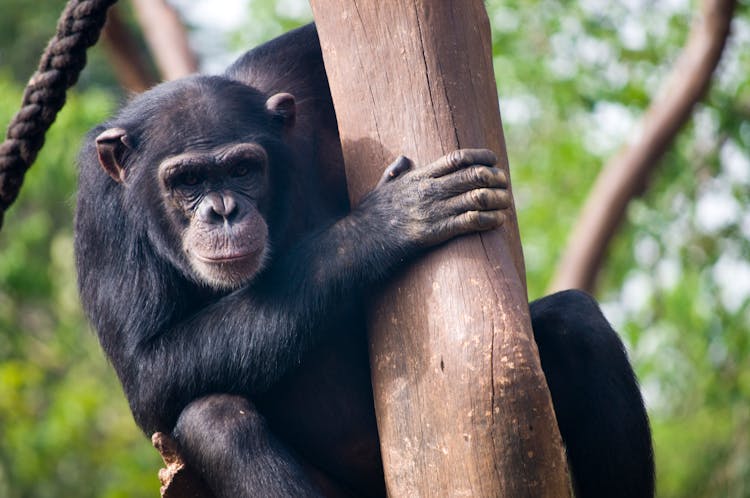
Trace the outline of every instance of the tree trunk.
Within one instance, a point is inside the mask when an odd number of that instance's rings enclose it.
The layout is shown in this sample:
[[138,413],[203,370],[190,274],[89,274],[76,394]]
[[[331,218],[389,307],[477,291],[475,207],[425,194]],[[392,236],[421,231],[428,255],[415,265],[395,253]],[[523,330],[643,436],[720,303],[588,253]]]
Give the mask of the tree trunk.
[[[571,494],[561,442],[531,330],[524,280],[524,269],[514,208],[502,230],[461,238],[436,249],[395,279],[370,305],[371,362],[379,429],[389,495],[394,497],[443,496],[563,497]],[[502,167],[508,169],[493,73],[489,24],[482,0],[315,0],[311,1],[321,40],[340,130],[352,203],[374,186],[385,165],[401,153],[424,165],[458,147],[489,147],[497,153]]]

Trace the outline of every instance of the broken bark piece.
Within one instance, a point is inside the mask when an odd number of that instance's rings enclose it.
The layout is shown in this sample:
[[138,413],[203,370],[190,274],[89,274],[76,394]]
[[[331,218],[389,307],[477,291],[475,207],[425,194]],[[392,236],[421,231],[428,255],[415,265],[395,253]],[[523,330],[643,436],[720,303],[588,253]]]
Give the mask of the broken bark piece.
[[179,452],[179,448],[176,441],[165,433],[157,432],[152,435],[152,443],[161,455],[166,467],[159,470],[158,475],[161,483],[160,492],[162,498],[214,498],[213,494],[199,474],[186,463]]

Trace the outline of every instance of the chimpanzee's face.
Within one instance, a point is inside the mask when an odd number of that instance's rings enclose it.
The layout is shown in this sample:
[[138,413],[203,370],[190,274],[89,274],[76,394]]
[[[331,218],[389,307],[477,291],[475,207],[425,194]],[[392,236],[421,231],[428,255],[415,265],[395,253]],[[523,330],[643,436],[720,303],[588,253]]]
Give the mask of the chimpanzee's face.
[[187,152],[166,158],[158,167],[158,176],[165,208],[171,221],[181,234],[182,249],[192,268],[201,281],[214,288],[227,289],[235,288],[252,279],[262,268],[268,252],[268,226],[260,208],[266,200],[269,184],[268,178],[269,158],[264,148],[256,143],[235,143],[220,146],[205,152]]
[[290,94],[277,94],[267,99],[240,83],[199,77],[161,85],[132,104],[125,124],[105,129],[95,140],[101,167],[130,194],[127,216],[149,216],[148,231],[151,242],[165,257],[193,279],[215,289],[230,290],[249,282],[261,271],[269,254],[269,205],[272,200],[271,172],[288,165],[277,165],[282,135],[293,126],[295,118],[295,100]]

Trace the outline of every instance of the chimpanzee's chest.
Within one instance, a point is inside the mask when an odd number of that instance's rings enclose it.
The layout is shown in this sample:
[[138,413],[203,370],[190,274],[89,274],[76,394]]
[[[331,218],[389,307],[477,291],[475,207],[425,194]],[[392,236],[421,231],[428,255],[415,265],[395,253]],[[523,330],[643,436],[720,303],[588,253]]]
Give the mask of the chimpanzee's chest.
[[276,435],[309,462],[327,472],[350,482],[382,482],[382,469],[374,410],[366,339],[359,324],[327,341],[308,353],[300,366],[288,375],[257,403]]

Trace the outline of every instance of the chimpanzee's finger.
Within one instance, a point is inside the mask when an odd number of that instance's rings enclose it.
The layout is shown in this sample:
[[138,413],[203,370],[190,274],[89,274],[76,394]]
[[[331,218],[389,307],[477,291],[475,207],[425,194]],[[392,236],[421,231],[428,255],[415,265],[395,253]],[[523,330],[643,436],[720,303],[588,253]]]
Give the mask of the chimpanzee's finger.
[[505,171],[495,167],[479,166],[472,166],[434,180],[435,190],[440,193],[440,198],[447,199],[459,195],[472,190],[482,188],[503,189],[507,189],[508,185],[508,177]]
[[511,202],[510,194],[507,190],[498,188],[478,188],[453,197],[444,201],[444,205],[447,212],[454,214],[470,211],[492,211],[510,208]]
[[422,172],[424,175],[434,178],[438,178],[464,168],[474,165],[494,166],[497,162],[497,157],[490,149],[458,149],[442,157],[424,168]]
[[492,211],[466,211],[446,221],[445,228],[450,232],[451,236],[455,236],[494,229],[502,225],[505,221],[506,215],[504,210],[496,210]]
[[413,167],[413,162],[408,158],[402,155],[395,159],[391,164],[387,166],[377,184],[378,187],[396,178]]

